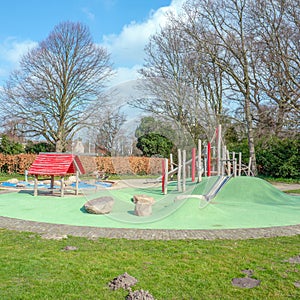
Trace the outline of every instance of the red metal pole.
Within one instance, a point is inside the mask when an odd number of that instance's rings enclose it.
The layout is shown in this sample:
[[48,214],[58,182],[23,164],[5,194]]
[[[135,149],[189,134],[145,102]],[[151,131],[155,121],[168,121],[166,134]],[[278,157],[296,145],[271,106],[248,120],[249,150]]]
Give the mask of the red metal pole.
[[208,177],[211,176],[211,146],[210,142],[208,142],[207,147],[207,175]]
[[165,159],[162,159],[162,192],[164,195],[165,191],[165,167],[166,169],[165,163]]
[[195,180],[196,163],[196,148],[192,148],[192,169],[191,167],[192,175],[191,173],[192,177],[192,182],[196,181]]

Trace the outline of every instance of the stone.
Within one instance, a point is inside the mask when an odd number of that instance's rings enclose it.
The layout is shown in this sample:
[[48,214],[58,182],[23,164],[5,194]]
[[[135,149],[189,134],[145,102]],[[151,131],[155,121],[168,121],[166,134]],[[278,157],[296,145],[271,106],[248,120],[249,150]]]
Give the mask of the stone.
[[232,285],[236,287],[245,288],[253,288],[259,285],[260,285],[260,280],[258,280],[253,278],[247,277],[243,277],[245,278],[236,278],[232,279]]
[[7,182],[14,184],[16,184],[20,181],[19,180],[15,178],[10,178],[12,179],[8,179]]
[[[67,181],[72,183],[76,182],[76,176],[70,176],[67,180]],[[79,178],[78,181],[80,181]]]
[[63,183],[59,180],[55,180],[54,182],[54,186],[56,186],[60,187],[62,184]]
[[67,246],[63,248],[62,251],[74,251],[78,250],[78,248],[74,246]]
[[152,214],[152,206],[155,202],[154,198],[147,195],[141,194],[137,195],[134,195],[133,197],[133,201],[135,204],[135,215],[140,216],[148,216]]
[[108,285],[111,290],[116,290],[121,288],[125,290],[129,289],[130,287],[135,285],[138,281],[136,278],[130,275],[126,272],[125,273],[120,275],[116,277],[111,281],[110,281]]
[[68,239],[68,236],[63,234],[56,233],[52,233],[48,232],[50,233],[46,233],[42,235],[41,236],[42,239],[57,240],[61,240]]
[[297,255],[288,259],[289,260],[284,260],[284,262],[288,262],[292,264],[300,264],[300,254],[298,255]]
[[129,293],[126,297],[125,299],[128,300],[155,300],[155,299],[149,292],[142,289],[141,290],[131,291]]
[[155,201],[154,198],[147,195],[141,194],[137,195],[134,195],[133,198],[133,202],[136,203],[151,204],[151,205],[154,204]]
[[114,200],[113,198],[108,196],[103,196],[105,197],[102,197],[94,199],[87,201],[84,205],[85,210],[89,213],[94,214],[106,214],[110,213],[112,209],[114,204]]
[[135,215],[140,216],[150,216],[152,213],[152,204],[148,203],[141,203],[137,202],[135,205],[135,212],[134,210]]
[[296,288],[300,288],[300,281],[296,281],[295,283],[294,281],[294,285]]

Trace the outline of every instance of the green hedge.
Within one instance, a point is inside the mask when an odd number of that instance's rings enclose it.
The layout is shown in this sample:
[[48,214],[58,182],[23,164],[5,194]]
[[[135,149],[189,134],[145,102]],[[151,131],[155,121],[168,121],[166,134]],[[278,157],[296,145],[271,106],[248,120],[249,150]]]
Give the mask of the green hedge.
[[272,177],[293,178],[300,178],[300,139],[299,137],[295,139],[273,137],[267,140],[262,140],[257,144],[256,149],[256,153],[258,169],[260,175],[268,176]]

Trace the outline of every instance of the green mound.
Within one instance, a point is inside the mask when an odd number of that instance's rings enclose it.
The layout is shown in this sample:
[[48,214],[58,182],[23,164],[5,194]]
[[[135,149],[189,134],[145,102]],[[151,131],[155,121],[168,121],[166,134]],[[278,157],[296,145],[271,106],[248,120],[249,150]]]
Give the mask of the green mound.
[[241,201],[246,202],[256,203],[258,204],[275,206],[280,205],[294,205],[297,207],[299,204],[299,197],[292,196],[285,193],[281,191],[266,181],[255,177],[235,177],[230,180],[221,190],[217,196],[219,201],[226,201],[228,200],[236,202],[238,205]]
[[[251,177],[234,177],[224,185],[214,199],[206,205],[201,205],[201,198],[193,197],[207,192],[216,178],[204,178],[202,183],[197,184],[188,182],[186,194],[176,192],[176,184],[172,183],[168,187],[168,195],[163,195],[160,188],[128,188],[102,191],[97,194],[78,197],[62,197],[41,196],[34,197],[29,192],[9,193],[0,195],[0,212],[1,216],[42,222],[83,226],[107,227],[116,228],[161,229],[219,229],[242,228],[251,228],[294,225],[300,224],[300,197],[286,194],[280,191],[264,180]],[[116,200],[112,213],[108,215],[93,215],[85,212],[82,205],[92,197],[110,195]],[[136,194],[146,194],[153,197],[156,202],[153,206],[153,212],[151,216],[141,217],[134,215],[134,204],[131,199]],[[187,197],[177,198],[182,195]]]

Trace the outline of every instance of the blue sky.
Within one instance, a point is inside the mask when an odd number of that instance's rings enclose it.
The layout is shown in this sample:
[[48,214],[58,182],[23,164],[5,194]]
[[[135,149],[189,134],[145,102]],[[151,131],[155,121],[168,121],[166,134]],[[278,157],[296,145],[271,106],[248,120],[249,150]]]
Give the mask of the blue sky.
[[143,60],[143,49],[150,35],[155,33],[166,20],[166,13],[169,11],[178,12],[184,0],[6,0],[1,2],[0,19],[0,87],[13,69],[18,67],[18,62],[22,54],[26,53],[30,48],[36,46],[38,42],[44,40],[55,26],[64,21],[80,21],[88,26],[95,42],[105,47],[111,55],[117,74],[110,84],[115,84],[136,78],[136,70],[142,66]]

